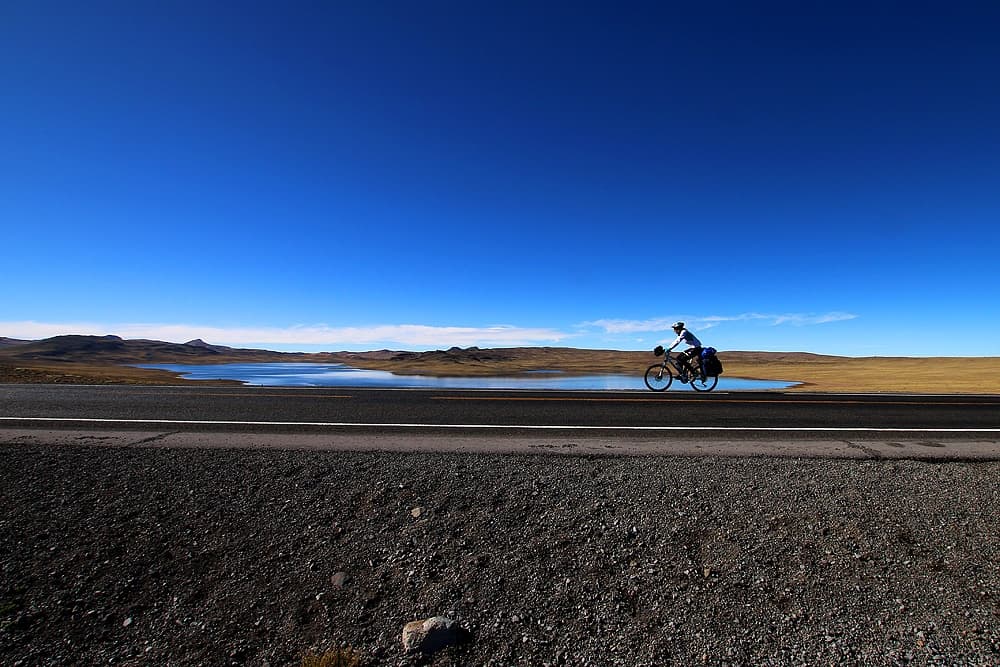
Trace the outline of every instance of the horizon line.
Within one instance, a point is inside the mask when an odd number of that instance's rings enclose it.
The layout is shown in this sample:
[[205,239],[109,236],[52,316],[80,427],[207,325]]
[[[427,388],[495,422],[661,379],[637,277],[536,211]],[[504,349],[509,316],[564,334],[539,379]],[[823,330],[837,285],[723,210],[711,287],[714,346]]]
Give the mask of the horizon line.
[[[383,347],[363,349],[332,349],[315,351],[305,350],[279,350],[266,347],[238,347],[222,343],[211,343],[206,341],[201,336],[183,341],[144,337],[127,337],[116,334],[60,333],[42,338],[22,338],[0,335],[0,340],[18,341],[27,344],[40,342],[60,337],[109,338],[125,341],[144,341],[177,345],[187,345],[199,341],[206,346],[280,354],[298,354],[309,355],[362,354],[372,352],[388,352],[415,353],[447,351],[453,349],[467,350],[512,349],[526,348],[531,349],[561,349],[600,352],[645,352],[647,349],[626,349],[606,347],[580,347],[553,345],[526,345],[522,344],[491,346],[470,345],[464,346],[456,345],[417,349]],[[919,359],[940,357],[955,358],[994,358],[1000,355],[943,355],[939,354],[917,355],[854,355],[812,351],[800,349],[720,349],[719,352],[726,353],[803,354],[844,358],[886,358]]]

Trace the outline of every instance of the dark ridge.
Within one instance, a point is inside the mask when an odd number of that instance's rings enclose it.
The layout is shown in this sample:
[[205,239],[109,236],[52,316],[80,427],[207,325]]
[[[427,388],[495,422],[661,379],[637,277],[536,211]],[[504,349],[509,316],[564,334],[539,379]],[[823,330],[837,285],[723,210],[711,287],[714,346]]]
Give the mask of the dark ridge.
[[0,349],[22,345],[33,342],[34,341],[29,340],[25,340],[9,338],[5,337],[0,337]]
[[303,356],[298,354],[273,352],[264,350],[240,349],[204,344],[181,344],[150,340],[124,340],[117,336],[62,335],[42,340],[0,347],[0,355],[4,359],[14,361],[45,361],[126,364],[180,362],[205,362],[216,361],[223,357],[261,361],[294,359]]

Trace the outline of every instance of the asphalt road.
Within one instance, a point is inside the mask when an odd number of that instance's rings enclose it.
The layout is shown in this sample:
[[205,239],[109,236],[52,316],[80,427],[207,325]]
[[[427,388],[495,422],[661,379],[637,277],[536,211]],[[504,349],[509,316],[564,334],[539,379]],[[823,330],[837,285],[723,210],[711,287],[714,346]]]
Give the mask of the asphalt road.
[[259,446],[436,451],[553,451],[571,453],[647,454],[652,453],[937,458],[1000,458],[1000,396],[849,395],[758,393],[603,392],[410,390],[335,388],[70,386],[62,385],[0,385],[0,442],[22,440],[144,446]]

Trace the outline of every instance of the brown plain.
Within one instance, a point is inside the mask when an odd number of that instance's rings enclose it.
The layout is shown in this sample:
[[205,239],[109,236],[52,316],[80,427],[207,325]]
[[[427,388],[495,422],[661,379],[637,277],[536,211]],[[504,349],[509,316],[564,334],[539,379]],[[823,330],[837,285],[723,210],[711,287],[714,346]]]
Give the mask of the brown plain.
[[[922,358],[894,357],[844,357],[799,353],[729,351],[718,353],[724,365],[724,377],[798,382],[787,391],[987,394],[1000,393],[1000,357],[944,357]],[[642,374],[647,366],[660,360],[650,352],[632,352],[559,348],[516,348],[493,350],[454,350],[431,353],[407,353],[410,357],[373,360],[362,353],[344,362],[358,367],[432,375],[460,375],[464,376],[497,375],[541,369],[562,371],[577,374],[605,373],[622,374]]]
[[[977,394],[1000,394],[1000,357],[940,357],[918,358],[896,357],[843,357],[798,353],[728,351],[719,353],[725,367],[725,377],[799,382],[788,391]],[[535,347],[486,349],[471,348],[418,352],[381,351],[357,353],[284,354],[258,350],[234,350],[202,357],[134,359],[134,363],[223,363],[229,361],[281,361],[343,363],[359,368],[385,370],[401,374],[444,376],[497,376],[544,370],[561,371],[572,374],[633,374],[640,377],[647,366],[660,360],[650,352]],[[77,355],[66,361],[57,358],[33,359],[14,354],[11,347],[0,353],[0,382],[16,383],[129,384],[195,384],[238,385],[236,381],[188,381],[166,371],[140,369],[124,365],[131,362],[125,358],[103,359],[99,354],[86,361]]]

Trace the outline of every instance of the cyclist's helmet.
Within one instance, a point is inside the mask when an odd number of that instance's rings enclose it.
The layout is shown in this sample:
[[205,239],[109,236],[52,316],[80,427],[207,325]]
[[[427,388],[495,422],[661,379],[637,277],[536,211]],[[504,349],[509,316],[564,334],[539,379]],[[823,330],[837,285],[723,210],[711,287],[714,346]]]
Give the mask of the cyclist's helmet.
[[672,328],[676,331],[683,330],[685,327],[685,323],[681,321],[680,321],[673,323]]

